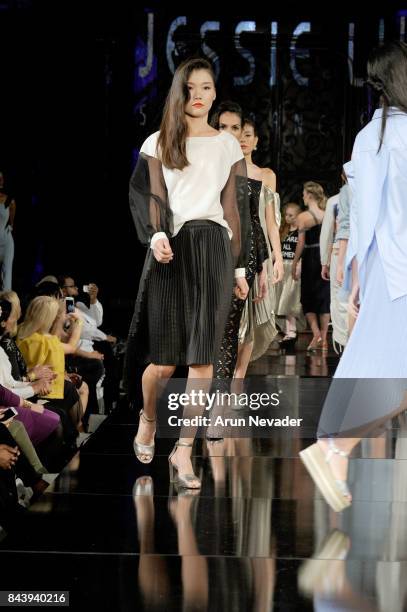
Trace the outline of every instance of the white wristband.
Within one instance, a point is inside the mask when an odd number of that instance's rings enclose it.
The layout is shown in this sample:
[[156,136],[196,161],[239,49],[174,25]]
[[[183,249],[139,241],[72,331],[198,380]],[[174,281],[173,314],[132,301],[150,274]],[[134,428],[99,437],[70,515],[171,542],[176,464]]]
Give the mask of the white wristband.
[[245,268],[236,268],[235,271],[235,278],[244,278],[246,277]]
[[167,239],[167,234],[166,236],[165,232],[156,232],[152,237],[150,243],[150,248],[153,249],[156,242],[161,239]]

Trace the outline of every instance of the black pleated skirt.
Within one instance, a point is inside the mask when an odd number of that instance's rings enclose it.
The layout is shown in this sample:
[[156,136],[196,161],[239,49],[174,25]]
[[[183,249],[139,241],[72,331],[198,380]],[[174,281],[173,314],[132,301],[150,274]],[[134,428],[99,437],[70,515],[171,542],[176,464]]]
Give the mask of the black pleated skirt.
[[128,370],[136,363],[153,363],[159,365],[201,365],[212,364],[219,350],[227,319],[233,289],[234,275],[230,241],[227,230],[218,224],[210,221],[191,221],[184,224],[178,234],[169,241],[175,257],[168,265],[156,261],[149,248],[141,280],[134,314],[129,335],[126,361]]

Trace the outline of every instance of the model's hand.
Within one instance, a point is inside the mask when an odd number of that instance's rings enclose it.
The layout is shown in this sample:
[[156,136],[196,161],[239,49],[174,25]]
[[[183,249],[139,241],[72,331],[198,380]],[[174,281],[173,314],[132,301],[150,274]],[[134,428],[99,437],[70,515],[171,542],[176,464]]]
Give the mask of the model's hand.
[[283,260],[281,259],[276,259],[273,266],[273,278],[272,283],[275,284],[283,280],[284,276],[284,269]]
[[330,280],[330,275],[329,266],[327,265],[323,265],[321,271],[321,276],[323,280],[328,281]]
[[106,340],[108,342],[114,345],[117,343],[117,338],[113,336],[109,335],[107,335]]
[[339,286],[342,286],[344,279],[344,265],[343,261],[339,261],[339,259],[337,265],[336,277],[336,281]]
[[295,259],[292,264],[292,268],[291,273],[293,280],[298,281],[300,277],[300,275],[297,266],[298,263]]
[[236,283],[235,289],[234,289],[236,297],[239,299],[244,300],[246,299],[249,291],[249,288],[245,277],[240,277],[235,279]]
[[355,284],[352,289],[349,296],[348,301],[348,311],[349,315],[356,319],[358,315],[360,302],[359,301],[359,285]]
[[257,303],[263,300],[264,299],[268,292],[267,273],[266,269],[263,269],[261,273],[258,276],[258,295],[253,299],[253,303]]
[[173,258],[173,253],[169,242],[167,238],[163,238],[156,241],[154,245],[153,252],[155,258],[158,262],[168,264]]

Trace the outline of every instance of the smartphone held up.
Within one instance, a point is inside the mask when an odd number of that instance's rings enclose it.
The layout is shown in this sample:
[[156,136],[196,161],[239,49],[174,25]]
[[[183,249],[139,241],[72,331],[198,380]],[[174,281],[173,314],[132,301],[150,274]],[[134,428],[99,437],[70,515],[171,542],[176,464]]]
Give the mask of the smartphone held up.
[[66,308],[66,312],[67,314],[71,314],[75,312],[75,305],[74,298],[72,297],[66,297],[65,300]]

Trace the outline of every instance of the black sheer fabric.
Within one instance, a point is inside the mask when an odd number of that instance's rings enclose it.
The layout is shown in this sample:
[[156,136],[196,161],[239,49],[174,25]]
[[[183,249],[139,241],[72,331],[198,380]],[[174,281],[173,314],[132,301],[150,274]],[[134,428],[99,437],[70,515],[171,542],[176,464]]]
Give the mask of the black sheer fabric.
[[173,232],[173,219],[172,212],[169,205],[167,189],[165,184],[161,162],[156,158],[140,153],[137,163],[130,180],[129,198],[131,210],[139,240],[145,246],[149,245],[152,235],[157,232],[165,232],[169,237]]
[[[165,232],[169,238],[173,232],[173,216],[168,199],[168,194],[163,174],[162,164],[158,159],[141,153],[130,180],[130,188],[129,192],[130,206],[139,240],[145,246],[149,245],[152,236],[157,232]],[[250,209],[247,178],[246,160],[242,159],[232,165],[228,180],[221,193],[220,198],[223,210],[224,218],[232,231],[231,248],[237,267],[246,267],[249,258],[250,246]]]
[[12,375],[15,380],[22,381],[27,375],[27,368],[23,356],[16,343],[14,339],[7,336],[3,336],[0,340],[0,345],[3,349],[7,355],[11,364],[12,370]]
[[249,260],[251,244],[250,235],[251,228],[250,223],[250,199],[248,187],[246,161],[243,159],[235,163],[231,168],[229,178],[221,193],[221,202],[225,219],[232,231],[231,247],[236,267],[241,268],[246,268]]

